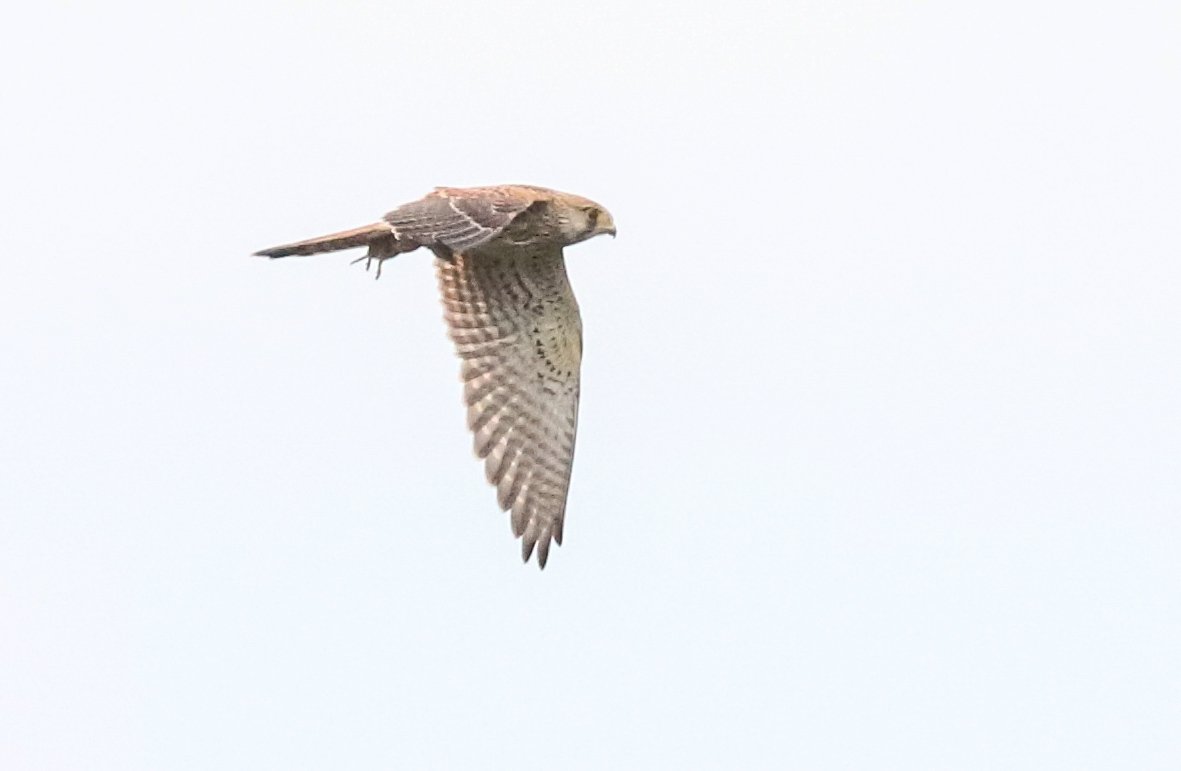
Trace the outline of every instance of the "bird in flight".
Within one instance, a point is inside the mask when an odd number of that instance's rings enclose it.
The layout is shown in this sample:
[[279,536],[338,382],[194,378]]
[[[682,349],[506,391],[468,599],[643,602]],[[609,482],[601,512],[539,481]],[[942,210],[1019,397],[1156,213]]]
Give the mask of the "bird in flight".
[[366,266],[376,262],[378,277],[383,261],[422,247],[434,253],[446,324],[460,358],[468,425],[474,435],[475,454],[485,461],[486,479],[496,487],[500,509],[510,512],[513,534],[522,539],[522,557],[527,562],[536,548],[539,566],[545,568],[552,540],[561,543],[577,426],[582,339],[579,309],[566,275],[563,248],[599,235],[617,233],[611,215],[599,204],[579,196],[535,186],[506,185],[470,188],[437,188],[422,198],[400,206],[374,224],[259,251],[257,255],[273,258],[320,253],[367,246]]

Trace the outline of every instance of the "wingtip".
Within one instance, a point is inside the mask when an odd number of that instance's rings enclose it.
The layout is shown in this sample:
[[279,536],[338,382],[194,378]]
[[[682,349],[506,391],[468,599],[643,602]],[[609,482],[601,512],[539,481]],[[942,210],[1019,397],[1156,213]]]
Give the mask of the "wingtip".
[[537,562],[539,570],[544,570],[548,561],[548,542],[534,541],[522,539],[522,561],[527,564],[533,555],[536,547],[537,557]]
[[547,565],[551,542],[548,536],[534,540],[526,538],[522,538],[522,559],[523,563],[528,563],[536,550],[537,563],[540,570],[544,570]]

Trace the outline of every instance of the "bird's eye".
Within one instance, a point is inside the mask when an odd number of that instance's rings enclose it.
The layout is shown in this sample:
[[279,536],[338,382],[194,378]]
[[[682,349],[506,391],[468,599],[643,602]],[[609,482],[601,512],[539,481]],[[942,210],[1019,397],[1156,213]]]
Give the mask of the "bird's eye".
[[592,227],[596,225],[599,214],[598,209],[592,208],[586,210],[589,222]]

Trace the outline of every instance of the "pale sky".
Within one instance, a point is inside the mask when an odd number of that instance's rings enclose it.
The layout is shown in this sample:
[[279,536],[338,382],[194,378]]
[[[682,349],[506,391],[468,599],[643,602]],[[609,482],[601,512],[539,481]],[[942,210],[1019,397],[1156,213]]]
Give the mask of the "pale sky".
[[[88,4],[57,1],[8,12],[0,38],[4,102],[0,319],[0,768],[22,770],[556,768],[1032,769],[1175,769],[1181,766],[1181,10],[1176,3],[447,3],[349,2]],[[535,183],[590,196],[612,210],[620,233],[567,252],[585,328],[581,422],[564,542],[543,573],[526,564],[472,452],[428,255],[392,260],[377,283],[347,253],[273,262],[247,256],[261,247],[366,223],[435,185]]]

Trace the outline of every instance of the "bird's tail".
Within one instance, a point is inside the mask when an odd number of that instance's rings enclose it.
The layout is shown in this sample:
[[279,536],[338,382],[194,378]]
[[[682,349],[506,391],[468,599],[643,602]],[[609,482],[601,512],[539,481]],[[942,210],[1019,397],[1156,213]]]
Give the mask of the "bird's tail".
[[357,228],[261,250],[254,255],[272,258],[278,258],[296,255],[305,255],[342,250],[362,246],[370,246],[370,256],[377,258],[391,256],[401,251],[398,247],[398,243],[389,225],[384,222],[379,222]]

